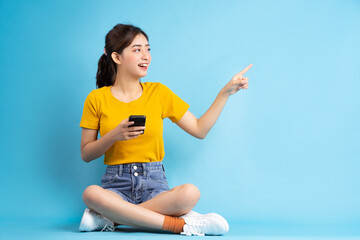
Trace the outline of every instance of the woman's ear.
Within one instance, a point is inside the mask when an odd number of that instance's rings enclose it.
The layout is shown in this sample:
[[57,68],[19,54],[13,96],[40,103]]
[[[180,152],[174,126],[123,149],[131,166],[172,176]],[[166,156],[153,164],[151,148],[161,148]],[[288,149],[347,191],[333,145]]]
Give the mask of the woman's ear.
[[111,57],[116,64],[121,64],[121,62],[119,54],[115,52],[112,52]]

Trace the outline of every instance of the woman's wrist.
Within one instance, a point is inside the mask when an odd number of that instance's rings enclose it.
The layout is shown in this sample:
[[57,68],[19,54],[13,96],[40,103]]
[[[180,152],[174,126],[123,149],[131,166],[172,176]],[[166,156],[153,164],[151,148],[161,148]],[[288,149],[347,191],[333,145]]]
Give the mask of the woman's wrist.
[[104,140],[108,143],[112,144],[111,145],[115,143],[116,141],[114,131],[114,129],[110,131],[101,138],[105,138]]
[[223,97],[229,98],[230,94],[229,92],[224,89],[226,88],[222,88],[219,93],[220,96]]

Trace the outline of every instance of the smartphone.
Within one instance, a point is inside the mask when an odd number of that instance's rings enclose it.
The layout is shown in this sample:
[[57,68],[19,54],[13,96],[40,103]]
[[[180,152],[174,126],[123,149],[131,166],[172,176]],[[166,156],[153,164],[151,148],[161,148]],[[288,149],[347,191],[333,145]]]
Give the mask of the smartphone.
[[[142,115],[133,115],[129,116],[129,122],[134,121],[134,124],[133,124],[128,127],[141,126],[145,126],[146,118],[146,116]],[[140,134],[144,134],[145,129],[144,131],[143,129],[143,132]]]

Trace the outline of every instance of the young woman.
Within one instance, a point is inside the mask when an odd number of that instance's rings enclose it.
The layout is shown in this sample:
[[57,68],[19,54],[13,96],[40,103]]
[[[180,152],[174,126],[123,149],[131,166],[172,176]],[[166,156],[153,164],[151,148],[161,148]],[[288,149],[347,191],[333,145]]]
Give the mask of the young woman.
[[[252,65],[235,75],[219,93],[213,104],[201,118],[197,119],[192,113],[188,111],[189,105],[163,84],[155,82],[140,82],[140,78],[145,77],[151,61],[150,48],[147,35],[140,28],[130,25],[118,24],[106,35],[104,53],[99,60],[97,75],[97,89],[93,90],[86,98],[82,117],[80,124],[82,128],[81,145],[81,157],[85,162],[89,162],[100,157],[105,153],[104,163],[108,165],[100,186],[92,185],[86,188],[83,194],[83,199],[88,208],[84,213],[80,226],[80,231],[108,230],[113,231],[115,225],[119,224],[157,230],[161,230],[188,235],[220,235],[226,233],[229,228],[227,221],[216,213],[200,214],[192,211],[200,197],[200,193],[196,186],[189,184],[182,185],[169,189],[162,163],[164,155],[163,130],[163,119],[168,118],[189,134],[200,139],[204,139],[217,120],[229,96],[240,90],[248,88],[248,78],[242,76]],[[129,120],[129,115],[146,115],[146,126],[131,126],[134,122]],[[101,138],[97,139],[99,130]]]

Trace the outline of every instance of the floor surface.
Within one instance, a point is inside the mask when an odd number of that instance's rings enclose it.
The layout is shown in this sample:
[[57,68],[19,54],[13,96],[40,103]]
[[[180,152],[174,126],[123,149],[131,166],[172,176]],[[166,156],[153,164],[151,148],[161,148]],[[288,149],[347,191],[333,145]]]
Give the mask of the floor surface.
[[[34,239],[39,240],[44,239],[48,240],[57,239],[61,240],[80,239],[92,240],[99,239],[124,239],[128,240],[145,239],[183,239],[187,238],[194,239],[205,239],[202,237],[189,237],[178,235],[159,232],[152,232],[135,228],[122,226],[118,227],[115,232],[89,232],[83,233],[78,231],[78,222],[66,223],[32,222],[27,221],[20,224],[15,222],[0,222],[0,239],[5,240],[22,239],[20,240]],[[217,239],[262,240],[318,240],[323,239],[346,240],[360,240],[360,226],[299,226],[267,224],[248,224],[229,222],[230,226],[230,231],[222,236],[210,236],[204,237],[212,240]]]

